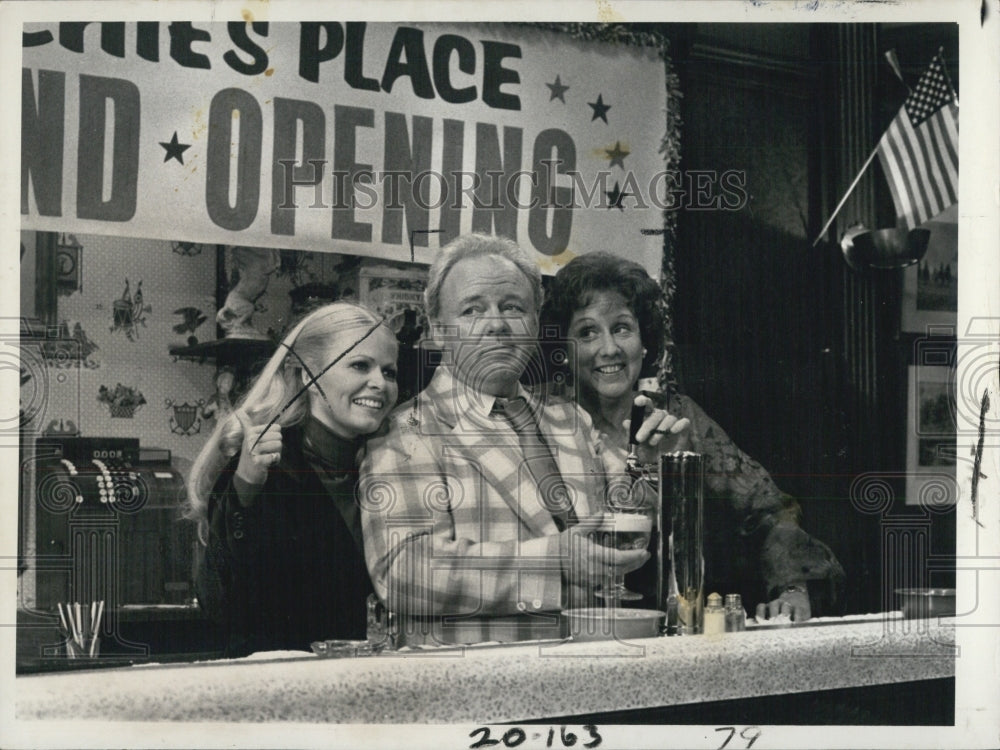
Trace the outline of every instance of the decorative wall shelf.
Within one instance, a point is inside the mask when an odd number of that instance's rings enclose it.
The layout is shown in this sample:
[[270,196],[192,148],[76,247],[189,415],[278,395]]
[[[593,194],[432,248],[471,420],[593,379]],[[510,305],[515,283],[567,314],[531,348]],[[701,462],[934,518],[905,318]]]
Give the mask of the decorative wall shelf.
[[213,362],[220,367],[228,366],[238,370],[252,368],[254,363],[265,360],[271,356],[275,350],[275,344],[269,340],[241,339],[221,339],[203,342],[193,345],[178,345],[169,347],[169,354],[176,359],[200,363]]

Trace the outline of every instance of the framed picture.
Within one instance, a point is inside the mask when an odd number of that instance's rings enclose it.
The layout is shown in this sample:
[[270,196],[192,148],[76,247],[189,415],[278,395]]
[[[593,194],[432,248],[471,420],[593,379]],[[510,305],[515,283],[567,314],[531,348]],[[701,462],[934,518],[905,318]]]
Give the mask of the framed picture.
[[397,336],[402,346],[413,347],[429,329],[423,301],[423,293],[426,286],[427,270],[415,266],[404,269],[378,265],[363,267],[359,275],[359,301],[385,317],[388,325]]
[[907,438],[906,504],[939,507],[955,504],[957,498],[956,467],[956,427],[955,370],[947,366],[914,365],[909,367]]
[[436,352],[426,348],[427,338],[430,328],[424,305],[423,295],[427,282],[427,268],[415,266],[401,268],[382,265],[361,267],[359,275],[359,301],[385,318],[386,323],[395,335],[399,345],[398,368],[399,403],[405,401],[424,388],[434,369],[432,361]]
[[922,226],[931,231],[926,254],[920,263],[905,269],[903,295],[901,328],[905,331],[927,334],[929,327],[951,326],[953,330],[957,321],[958,277],[958,245],[957,204]]

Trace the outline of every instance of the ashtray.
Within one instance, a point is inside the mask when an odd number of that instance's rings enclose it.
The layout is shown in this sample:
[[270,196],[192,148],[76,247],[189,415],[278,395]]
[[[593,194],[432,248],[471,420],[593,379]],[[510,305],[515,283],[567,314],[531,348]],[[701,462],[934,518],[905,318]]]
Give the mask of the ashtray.
[[612,608],[584,608],[563,610],[562,614],[568,624],[568,630],[574,641],[587,641],[613,639],[622,640],[659,637],[666,616],[665,612],[647,609],[610,607]]
[[894,591],[900,598],[900,608],[905,619],[919,619],[946,616],[954,616],[956,609],[956,590],[952,588],[901,588]]
[[367,641],[337,640],[325,640],[310,643],[314,653],[323,658],[347,658],[370,655],[374,652],[371,644]]

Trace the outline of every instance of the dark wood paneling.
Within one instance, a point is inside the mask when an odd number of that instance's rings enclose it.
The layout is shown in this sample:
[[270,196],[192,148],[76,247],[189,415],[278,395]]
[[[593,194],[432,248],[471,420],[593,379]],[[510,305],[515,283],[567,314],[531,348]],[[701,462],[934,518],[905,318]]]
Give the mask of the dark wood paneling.
[[[878,591],[877,523],[871,518],[860,519],[850,509],[849,490],[858,439],[848,361],[861,361],[862,371],[874,372],[872,341],[862,346],[846,333],[848,325],[870,326],[870,318],[855,319],[848,307],[867,317],[873,305],[867,297],[856,303],[858,293],[835,244],[811,245],[834,189],[823,178],[832,174],[831,158],[838,160],[836,175],[860,163],[842,146],[824,152],[824,140],[835,134],[856,144],[871,136],[857,125],[847,131],[829,122],[828,102],[853,97],[870,86],[863,65],[846,72],[814,61],[836,60],[837,42],[830,27],[808,32],[813,59],[768,58],[765,53],[727,50],[694,39],[676,63],[684,92],[683,169],[743,170],[749,201],[741,211],[683,212],[679,217],[677,268],[679,292],[675,312],[682,385],[744,450],[767,466],[781,488],[799,497],[805,513],[804,526],[832,546],[847,570],[850,581],[848,611],[870,610]],[[872,202],[869,185],[852,200],[857,207]],[[854,46],[872,41],[855,38]]]
[[840,451],[838,400],[829,396],[836,373],[832,363],[838,348],[835,336],[840,300],[831,298],[830,275],[839,261],[825,248],[810,248],[810,198],[813,103],[817,83],[815,66],[764,60],[761,55],[726,54],[694,44],[687,59],[678,65],[684,85],[684,169],[739,170],[746,175],[748,204],[739,211],[683,212],[679,218],[678,294],[676,320],[684,389],[703,405],[741,445],[782,478],[782,486],[801,495],[815,494],[810,480],[831,473],[831,462]]
[[[673,39],[672,58],[683,88],[682,167],[686,170],[745,171],[748,203],[739,211],[683,211],[678,215],[676,331],[679,382],[729,433],[744,450],[766,465],[782,488],[801,498],[806,527],[832,546],[849,574],[847,611],[873,611],[884,606],[882,544],[883,515],[861,512],[851,501],[851,483],[863,473],[899,473],[905,468],[906,380],[913,340],[900,334],[901,272],[854,273],[842,260],[837,239],[854,222],[877,228],[896,223],[890,198],[876,160],[858,184],[826,236],[815,249],[811,243],[869,155],[906,94],[884,59],[885,50],[896,47],[906,70],[917,75],[941,46],[950,72],[957,81],[957,37],[953,25],[891,27],[857,24],[819,24],[791,29],[767,26],[768,38],[741,39],[740,32],[707,25],[687,28]],[[945,516],[935,519],[935,537],[953,545],[953,523]],[[898,499],[890,512],[902,512],[903,479],[889,478]]]

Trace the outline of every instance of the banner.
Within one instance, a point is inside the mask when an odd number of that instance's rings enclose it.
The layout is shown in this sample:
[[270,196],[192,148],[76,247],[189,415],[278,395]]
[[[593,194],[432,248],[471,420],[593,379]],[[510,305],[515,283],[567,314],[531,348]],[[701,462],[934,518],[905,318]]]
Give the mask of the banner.
[[559,33],[516,24],[279,23],[247,22],[210,24],[141,22],[26,24],[23,30],[21,214],[26,229],[325,251],[429,263],[437,248],[461,233],[477,231],[507,235],[535,254],[543,271],[550,273],[576,255],[602,248],[631,257],[659,275],[664,211],[676,207],[684,189],[677,175],[666,172],[661,150],[667,119],[666,70],[655,49],[581,41]]

